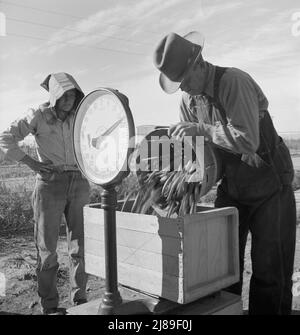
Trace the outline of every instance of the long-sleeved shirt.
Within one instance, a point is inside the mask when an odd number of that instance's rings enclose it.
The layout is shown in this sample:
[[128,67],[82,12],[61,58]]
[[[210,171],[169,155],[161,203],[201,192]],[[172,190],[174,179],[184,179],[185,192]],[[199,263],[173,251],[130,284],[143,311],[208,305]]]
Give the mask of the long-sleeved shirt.
[[52,162],[55,166],[62,165],[77,165],[73,151],[72,132],[72,124],[74,119],[74,115],[73,111],[64,122],[57,118],[54,108],[48,107],[41,107],[37,109],[30,109],[28,113],[23,117],[12,123],[10,127],[0,135],[0,147],[9,159],[19,161],[26,155],[19,147],[17,143],[23,140],[26,136],[30,134],[34,135],[37,146],[37,151],[40,161],[45,162]]
[[259,118],[268,108],[268,101],[258,84],[246,73],[241,70],[234,68],[228,68],[220,80],[219,93],[219,100],[226,112],[227,124],[222,121],[221,114],[208,102],[207,95],[213,98],[214,91],[213,88],[215,72],[215,66],[205,61],[205,66],[206,76],[205,80],[207,84],[202,95],[194,96],[184,93],[182,99],[180,107],[180,117],[181,121],[194,122],[199,122],[200,131],[211,141],[217,145],[238,154],[247,155],[254,155],[259,145]]

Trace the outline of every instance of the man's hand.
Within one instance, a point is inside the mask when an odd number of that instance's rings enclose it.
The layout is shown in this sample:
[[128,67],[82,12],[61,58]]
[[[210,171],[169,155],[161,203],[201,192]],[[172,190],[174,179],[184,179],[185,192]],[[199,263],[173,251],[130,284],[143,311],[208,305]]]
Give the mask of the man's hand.
[[194,137],[197,136],[201,136],[203,135],[197,123],[187,122],[181,122],[171,127],[170,126],[168,133],[168,134],[170,137],[174,137],[178,140],[184,140],[182,139],[186,136],[190,136]]
[[52,162],[47,163],[39,162],[27,155],[21,160],[24,164],[25,164],[32,170],[37,173],[50,173],[55,172],[56,169],[52,163]]

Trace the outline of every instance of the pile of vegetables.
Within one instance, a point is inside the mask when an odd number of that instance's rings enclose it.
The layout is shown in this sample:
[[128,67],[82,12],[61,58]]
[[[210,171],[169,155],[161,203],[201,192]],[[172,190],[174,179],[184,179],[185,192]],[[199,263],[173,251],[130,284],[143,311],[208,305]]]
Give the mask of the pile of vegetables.
[[196,170],[193,164],[190,164],[181,171],[168,171],[164,170],[158,171],[154,171],[146,175],[141,183],[142,185],[136,197],[132,208],[132,212],[139,213],[149,213],[149,209],[157,207],[165,212],[167,217],[170,217],[175,214],[182,216],[188,214],[192,214],[196,212],[196,206],[200,199],[201,183],[197,182],[192,182],[195,176]]
[[[187,214],[192,214],[196,212],[196,206],[200,199],[201,187],[201,182],[199,182],[199,171],[196,164],[195,157],[190,160],[181,167],[174,168],[175,154],[173,145],[167,166],[161,167],[162,156],[147,158],[148,166],[146,171],[137,172],[140,188],[131,208],[132,213],[152,214],[158,211],[166,217],[170,217],[176,215],[183,216]],[[124,203],[123,210],[128,200],[133,196],[130,193]],[[156,159],[156,169],[149,163]],[[149,167],[152,166],[152,171]]]

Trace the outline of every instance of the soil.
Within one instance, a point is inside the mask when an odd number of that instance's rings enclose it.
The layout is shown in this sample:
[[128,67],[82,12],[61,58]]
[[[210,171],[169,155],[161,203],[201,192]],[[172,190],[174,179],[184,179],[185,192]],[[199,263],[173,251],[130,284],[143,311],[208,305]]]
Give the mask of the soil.
[[[0,236],[0,275],[4,273],[6,280],[6,286],[4,291],[3,286],[3,279],[0,283],[0,314],[4,315],[8,314],[36,315],[41,314],[38,301],[36,276],[35,272],[36,256],[36,252],[31,231],[17,235],[12,235]],[[71,307],[69,300],[68,259],[66,238],[63,234],[59,240],[58,247],[58,251],[60,267],[58,274],[58,289],[60,297],[60,307],[67,308]],[[294,314],[300,314],[300,227],[298,224],[297,234],[296,255],[294,269],[294,291],[298,288],[299,294],[295,294],[293,301],[293,306]],[[103,279],[93,276],[89,276],[87,291],[89,301],[100,298],[104,292],[105,283]],[[248,303],[249,282],[251,274],[250,247],[250,237],[247,244],[245,259],[246,260],[244,277],[243,302],[243,308],[247,311]],[[134,299],[135,295],[125,297],[123,295],[120,287],[121,294],[125,299]]]

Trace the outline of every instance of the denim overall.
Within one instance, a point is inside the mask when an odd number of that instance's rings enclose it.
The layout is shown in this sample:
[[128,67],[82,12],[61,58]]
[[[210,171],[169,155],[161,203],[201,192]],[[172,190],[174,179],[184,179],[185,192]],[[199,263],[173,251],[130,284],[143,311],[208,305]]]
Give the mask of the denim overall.
[[[293,166],[288,149],[276,131],[268,111],[261,111],[259,124],[260,138],[260,143],[257,153],[257,159],[248,159],[246,164],[242,156],[216,147],[217,153],[221,156],[223,167],[223,176],[217,190],[217,197],[215,203],[215,207],[235,206],[239,212],[239,240],[240,262],[240,282],[231,286],[228,291],[241,295],[243,278],[245,248],[249,231],[251,232],[252,246],[251,244],[252,275],[250,283],[249,302],[249,314],[290,314],[292,303],[292,279],[295,249],[296,221],[296,210],[294,194],[291,185],[294,174]],[[206,97],[209,101],[209,108],[198,113],[199,121],[215,124],[215,120],[223,120],[222,124],[227,124],[226,113],[217,98]],[[214,97],[218,97],[220,79],[227,68],[216,67],[214,86]],[[197,96],[191,98],[191,103],[197,105]]]

